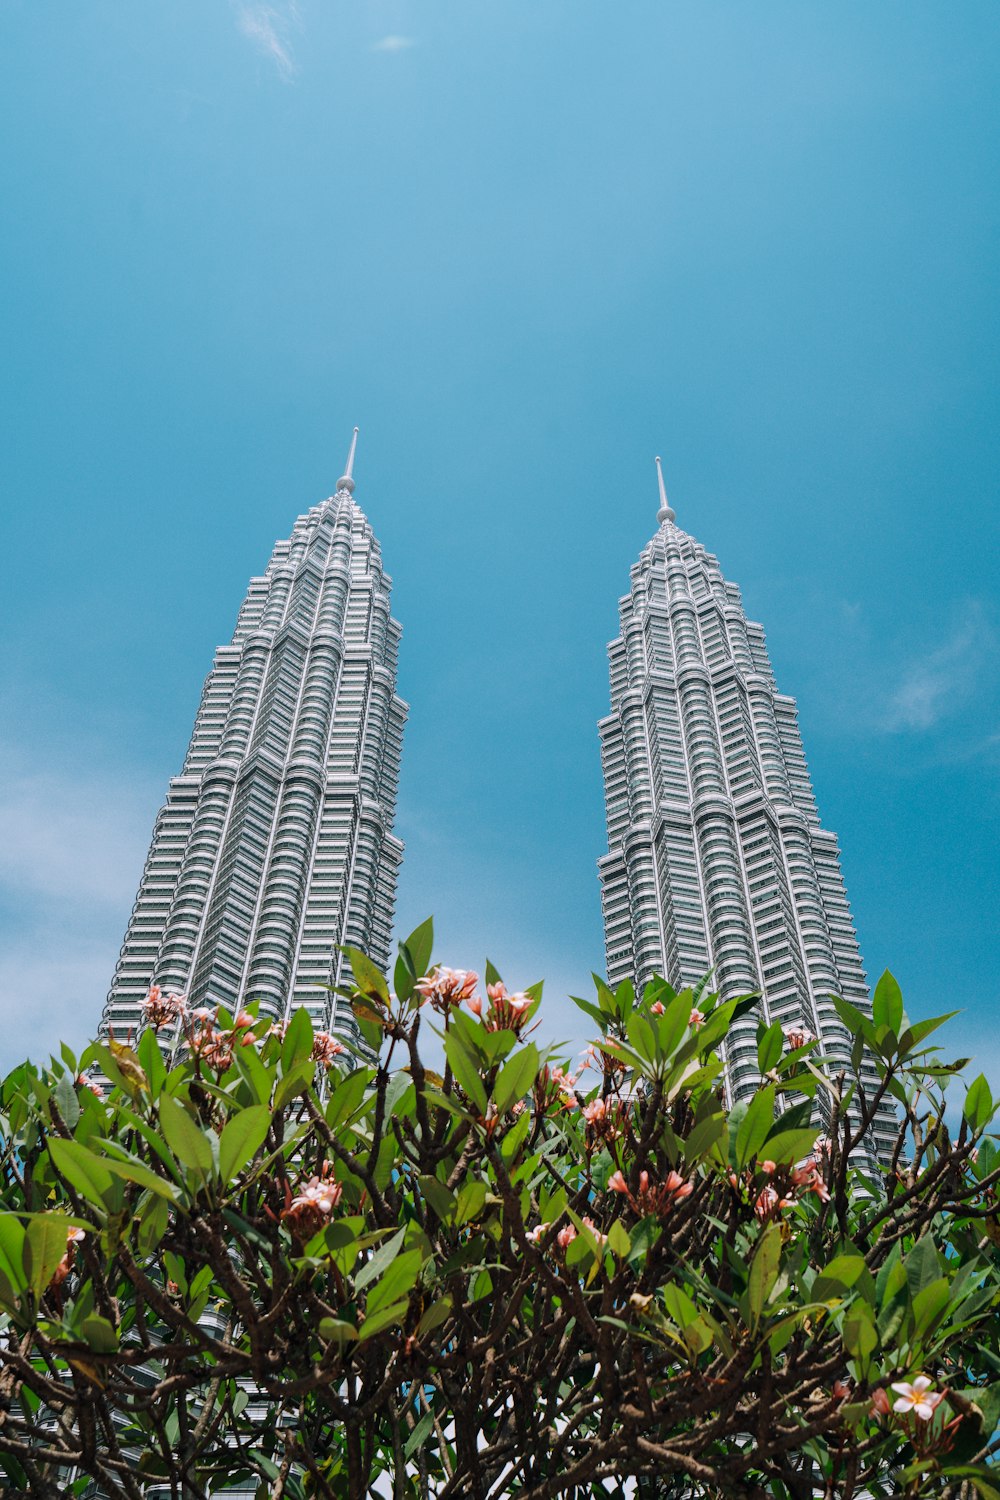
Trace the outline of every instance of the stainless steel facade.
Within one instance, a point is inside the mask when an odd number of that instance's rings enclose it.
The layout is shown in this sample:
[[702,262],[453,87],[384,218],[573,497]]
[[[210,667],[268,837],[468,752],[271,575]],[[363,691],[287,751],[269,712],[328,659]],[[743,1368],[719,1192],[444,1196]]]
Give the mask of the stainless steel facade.
[[[820,826],[797,722],[795,699],[777,691],[762,627],[746,618],[738,586],[723,577],[716,557],[676,525],[657,460],[660,483],[659,527],[631,571],[630,591],[620,602],[620,636],[610,644],[611,713],[599,724],[607,813],[608,852],[599,862],[608,975],[614,985],[627,977],[642,986],[655,972],[676,984],[697,982],[708,970],[724,998],[761,991],[760,1014],[789,1026],[802,1025],[822,1039],[824,1052],[851,1072],[850,1046],[829,997],[837,995],[870,1012],[869,993],[840,867],[837,837]],[[738,1021],[726,1058],[732,1098],[744,1097],[756,1087],[756,1016]],[[876,1130],[880,1146],[891,1129],[891,1111]],[[863,1082],[872,1083],[870,1065],[862,1064]]]
[[205,685],[183,771],[172,779],[159,816],[102,1022],[121,1038],[139,1026],[141,1002],[151,983],[187,993],[191,1006],[261,1001],[261,1013],[280,1021],[293,1006],[305,1005],[319,1027],[350,1033],[354,1019],[322,985],[337,982],[340,943],[356,944],[382,966],[388,962],[397,876],[404,847],[392,833],[406,704],[395,693],[400,626],[390,614],[390,584],[372,528],[353,498],[353,441],[348,465],[334,495],[298,518],[288,540],[277,542],[264,575],[251,579],[231,643],[218,649]]

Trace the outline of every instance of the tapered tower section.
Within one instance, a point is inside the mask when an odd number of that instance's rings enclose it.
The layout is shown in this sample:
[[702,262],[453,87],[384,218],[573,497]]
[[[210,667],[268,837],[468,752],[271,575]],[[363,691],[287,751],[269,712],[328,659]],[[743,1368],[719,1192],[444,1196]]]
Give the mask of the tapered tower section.
[[341,943],[359,946],[380,966],[387,964],[402,843],[392,834],[406,705],[395,693],[400,626],[390,615],[390,584],[372,528],[353,498],[356,428],[346,469],[333,496],[299,517],[288,540],[276,543],[264,576],[251,579],[231,643],[217,650],[203,693],[183,771],[172,779],[160,814],[102,1022],[121,1037],[139,1024],[140,1004],[151,982],[186,993],[192,1006],[234,1005],[258,998],[262,1013],[278,1021],[293,1007],[306,1006],[318,1026],[350,1034],[354,1018],[324,986],[338,982]]
[[[738,586],[723,577],[716,557],[676,525],[657,458],[659,493],[658,529],[631,570],[630,591],[620,602],[620,636],[610,644],[611,713],[599,725],[607,811],[608,853],[599,862],[608,974],[613,985],[627,978],[641,986],[656,973],[676,984],[695,982],[709,970],[724,999],[760,990],[760,1013],[769,1022],[802,1023],[822,1039],[824,1051],[851,1073],[850,1044],[830,1000],[836,994],[870,1013],[869,993],[842,877],[836,836],[820,826],[799,732],[795,699],[777,692],[762,627],[746,618]],[[735,1100],[757,1087],[755,1015],[736,1022],[727,1060],[728,1087]],[[888,1111],[876,1134],[881,1147],[893,1131]],[[863,1083],[872,1085],[875,1075],[863,1064]]]

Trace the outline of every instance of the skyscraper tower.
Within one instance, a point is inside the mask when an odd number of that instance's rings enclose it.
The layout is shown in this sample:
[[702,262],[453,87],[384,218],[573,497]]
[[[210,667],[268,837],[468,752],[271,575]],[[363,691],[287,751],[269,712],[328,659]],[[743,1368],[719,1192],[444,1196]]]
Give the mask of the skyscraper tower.
[[[824,1051],[851,1072],[850,1045],[829,997],[837,994],[870,1013],[870,998],[840,868],[836,836],[821,828],[805,761],[794,699],[777,692],[762,627],[746,618],[738,586],[723,578],[716,557],[675,524],[658,457],[659,528],[631,570],[630,592],[620,600],[620,636],[610,644],[611,714],[599,722],[610,851],[599,861],[608,974],[612,985],[629,978],[641,986],[656,972],[675,984],[695,982],[709,971],[724,999],[760,990],[760,1011],[768,1022],[802,1025],[821,1038]],[[754,1014],[739,1019],[730,1038],[727,1071],[732,1098],[746,1097],[757,1085]]]
[[404,846],[392,834],[406,705],[395,693],[400,626],[390,615],[390,584],[372,528],[353,498],[356,428],[345,472],[332,496],[298,518],[288,541],[277,541],[264,576],[251,579],[231,643],[218,649],[204,688],[183,770],[169,781],[102,1021],[121,1038],[139,1023],[141,1002],[151,982],[186,993],[192,1006],[260,1000],[262,1014],[281,1020],[291,1007],[306,1006],[320,1028],[350,1032],[354,1019],[322,985],[337,982],[340,944],[355,944],[382,966],[388,961],[397,876]]

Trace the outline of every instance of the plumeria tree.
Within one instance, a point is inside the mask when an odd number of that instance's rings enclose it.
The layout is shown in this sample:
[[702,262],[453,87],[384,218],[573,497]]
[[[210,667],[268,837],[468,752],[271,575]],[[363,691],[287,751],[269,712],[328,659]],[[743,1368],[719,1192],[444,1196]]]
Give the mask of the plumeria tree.
[[[436,1497],[440,1500],[606,1495],[832,1497],[1000,1494],[991,1461],[1000,1409],[998,1154],[989,1087],[977,1077],[952,1124],[943,1091],[963,1064],[944,1062],[928,1039],[945,1018],[910,1023],[894,979],[882,977],[870,1017],[839,1001],[841,1023],[874,1063],[879,1087],[865,1098],[804,1030],[759,1025],[757,1093],[726,1108],[722,1055],[732,1023],[755,1005],[652,981],[641,995],[601,983],[582,1005],[595,1036],[582,1067],[539,1042],[540,985],[512,994],[490,965],[483,977],[433,964],[429,922],[401,946],[391,985],[361,953],[347,949],[354,980],[340,992],[358,1022],[357,1048],[315,1030],[302,1009],[285,1026],[261,1025],[255,1009],[190,1011],[183,998],[150,991],[143,1033],[15,1069],[2,1085],[2,1213],[0,1217],[0,1461],[13,1493],[197,1500],[225,1492],[262,1497]],[[877,1171],[865,1142],[886,1096],[900,1113],[897,1147]],[[443,1039],[443,1074],[424,1063],[429,1029]]]

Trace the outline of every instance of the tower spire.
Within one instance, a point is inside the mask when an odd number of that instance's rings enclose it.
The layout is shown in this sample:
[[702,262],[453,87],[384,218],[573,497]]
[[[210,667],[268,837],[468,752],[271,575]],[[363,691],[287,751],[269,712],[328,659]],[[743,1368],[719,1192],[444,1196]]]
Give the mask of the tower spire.
[[355,426],[354,428],[344,475],[337,481],[337,490],[347,490],[349,494],[354,491],[353,469],[359,428]]
[[675,520],[675,512],[669,503],[665,487],[660,456],[656,456],[655,463],[657,472],[660,503],[657,519],[661,523]]

